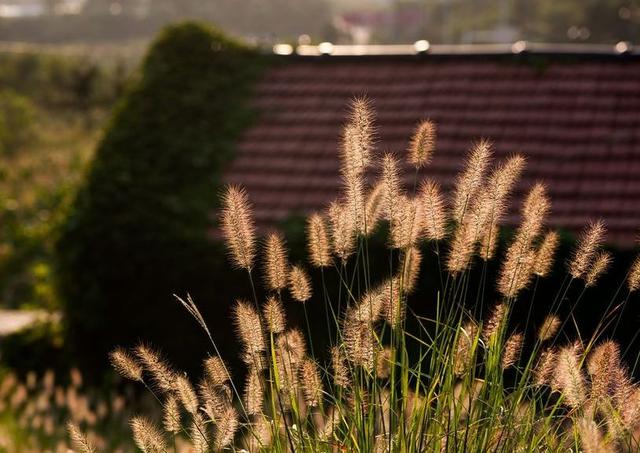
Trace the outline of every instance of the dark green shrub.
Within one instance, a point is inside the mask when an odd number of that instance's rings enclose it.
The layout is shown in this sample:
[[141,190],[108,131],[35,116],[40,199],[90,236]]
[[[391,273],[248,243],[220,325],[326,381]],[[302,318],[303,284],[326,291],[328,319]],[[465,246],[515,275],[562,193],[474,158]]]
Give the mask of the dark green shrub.
[[28,143],[34,134],[35,108],[28,99],[10,90],[4,90],[0,92],[0,153],[12,153],[19,147]]
[[[254,80],[258,77],[265,62],[259,55],[204,25],[187,23],[167,28],[152,46],[142,65],[141,72],[116,109],[62,231],[57,246],[59,286],[64,303],[67,337],[76,354],[90,364],[104,364],[106,352],[116,344],[130,344],[141,338],[158,344],[177,361],[187,361],[187,355],[201,356],[204,343],[194,333],[192,322],[172,297],[173,292],[184,295],[188,290],[205,309],[217,308],[219,322],[227,323],[227,312],[219,309],[229,304],[218,291],[227,275],[224,254],[210,237],[222,166],[232,157],[234,144],[239,134],[250,122],[252,115],[246,104]],[[234,283],[226,279],[225,287]]]

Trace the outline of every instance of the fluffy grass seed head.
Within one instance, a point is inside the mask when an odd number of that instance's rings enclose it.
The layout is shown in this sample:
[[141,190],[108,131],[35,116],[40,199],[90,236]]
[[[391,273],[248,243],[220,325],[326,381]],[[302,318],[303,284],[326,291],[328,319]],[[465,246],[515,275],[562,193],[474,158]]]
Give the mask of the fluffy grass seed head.
[[238,333],[246,352],[250,358],[259,356],[261,352],[265,351],[266,346],[260,319],[258,314],[248,301],[238,300],[235,306],[235,322]]
[[350,109],[350,117],[344,129],[341,150],[342,170],[343,174],[347,173],[360,174],[364,172],[370,161],[375,132],[374,119],[374,113],[369,100],[363,96],[355,99],[351,102]]
[[499,332],[503,325],[506,321],[506,317],[508,310],[507,305],[500,303],[494,306],[491,312],[491,314],[482,331],[482,338],[486,343],[490,343],[491,339]]
[[469,221],[465,220],[464,222],[459,224],[456,229],[449,246],[449,253],[447,259],[446,266],[449,273],[456,275],[468,269],[472,259],[476,240],[473,229]]
[[314,213],[308,218],[307,225],[307,240],[311,263],[316,267],[326,267],[330,266],[332,262],[331,255],[331,243],[324,218],[319,213]]
[[598,220],[590,225],[582,234],[574,251],[568,267],[569,271],[573,278],[582,278],[588,270],[604,238],[606,231],[605,227],[602,221]]
[[254,415],[261,414],[263,410],[263,402],[264,398],[263,383],[261,382],[260,371],[254,367],[250,367],[249,372],[247,373],[244,392],[245,409],[248,415]]
[[175,391],[178,396],[180,401],[183,406],[190,414],[195,415],[198,411],[199,405],[197,395],[190,382],[186,376],[181,375],[176,378],[174,386]]
[[637,291],[640,286],[640,255],[634,261],[630,269],[628,278],[627,283],[630,293],[631,292]]
[[233,263],[236,267],[244,269],[251,270],[253,266],[255,257],[255,228],[253,218],[251,212],[251,206],[245,189],[234,185],[229,185],[226,188],[222,198],[222,206],[221,222],[222,232],[226,242]]
[[79,427],[75,424],[70,421],[67,425],[67,429],[73,448],[80,453],[97,453],[97,449],[93,445],[81,431]]
[[169,395],[166,399],[163,405],[163,426],[166,431],[174,435],[181,431],[181,418],[180,407],[177,398],[173,395]]
[[539,236],[545,221],[550,211],[551,203],[548,197],[546,187],[543,183],[536,183],[529,192],[524,201],[521,215],[522,219],[517,234],[516,242],[521,241],[522,244],[530,244],[535,238]]
[[346,322],[343,326],[344,343],[347,358],[356,365],[360,366],[370,373],[373,372],[375,365],[376,342],[372,326],[368,323],[362,322]]
[[509,337],[505,343],[504,348],[501,365],[503,370],[505,370],[513,366],[518,361],[523,347],[524,337],[522,333],[515,333]]
[[310,299],[312,295],[312,291],[310,279],[304,269],[297,265],[293,265],[291,269],[289,277],[289,286],[292,297],[299,302],[304,303]]
[[382,379],[386,379],[390,376],[391,368],[391,359],[392,357],[391,350],[389,347],[385,347],[376,354],[376,360],[375,373],[377,378]]
[[193,448],[194,453],[207,453],[210,451],[209,446],[209,437],[203,417],[199,413],[193,415],[191,423],[190,433],[190,437]]
[[545,349],[541,352],[536,365],[533,370],[533,382],[534,386],[551,385],[555,369],[557,357],[557,351],[555,347]]
[[383,184],[379,182],[370,190],[366,198],[365,207],[365,214],[366,232],[369,236],[374,231],[382,215],[382,204],[384,188]]
[[216,428],[214,440],[214,446],[216,450],[221,450],[230,445],[233,441],[239,425],[238,413],[232,405],[226,408],[225,412],[220,415]]
[[111,363],[114,368],[122,377],[135,381],[142,382],[143,378],[143,369],[133,356],[123,349],[121,348],[116,348],[109,354]]
[[382,199],[382,205],[381,209],[383,217],[388,220],[392,221],[395,215],[397,202],[402,193],[401,186],[402,188],[400,177],[399,164],[396,156],[390,153],[386,153],[383,157],[382,162],[382,166],[381,183],[383,188]]
[[415,245],[418,241],[422,232],[422,206],[418,198],[409,198],[405,196],[400,196],[397,200],[390,223],[391,248],[406,249]]
[[456,340],[456,345],[453,358],[453,371],[456,376],[460,377],[467,373],[471,367],[471,362],[473,358],[473,346],[478,334],[478,326],[472,321],[466,323],[459,329],[458,336]]
[[134,441],[137,447],[144,453],[163,453],[168,451],[168,447],[162,434],[153,423],[143,417],[133,417],[130,422],[131,428],[132,428]]
[[499,166],[493,171],[484,187],[474,203],[472,210],[475,225],[478,230],[476,234],[480,239],[479,256],[486,261],[494,258],[499,232],[499,226],[507,206],[508,198],[525,165],[525,158],[519,155],[515,155]]
[[422,254],[419,248],[415,247],[408,248],[404,254],[403,273],[402,283],[404,292],[408,294],[412,293],[415,289],[418,281],[422,259]]
[[573,408],[579,407],[585,402],[587,397],[586,384],[581,368],[581,357],[582,351],[579,345],[573,344],[561,348],[557,355],[555,368],[552,380],[552,388],[563,395],[566,404]]
[[584,453],[613,453],[614,450],[612,449],[610,444],[606,442],[602,433],[597,423],[591,418],[585,415],[577,421],[577,430],[579,434],[581,447]]
[[607,252],[599,252],[595,257],[591,266],[585,276],[585,286],[590,287],[595,286],[598,279],[609,267],[612,260],[611,254]]
[[457,223],[461,223],[475,195],[482,184],[484,175],[490,162],[492,153],[490,141],[485,140],[480,140],[474,144],[467,158],[465,169],[457,178],[453,200],[452,213],[453,218]]
[[331,347],[331,363],[333,371],[333,378],[334,384],[338,386],[343,388],[347,388],[350,386],[351,382],[349,370],[346,363],[346,358],[344,352],[337,346]]
[[135,352],[136,355],[147,371],[150,372],[157,387],[164,392],[170,392],[174,390],[174,384],[178,376],[176,372],[167,364],[157,351],[146,345],[141,344],[136,347]]
[[427,119],[419,123],[409,145],[408,158],[409,163],[418,169],[427,165],[430,161],[435,150],[436,140],[436,124],[430,120]]
[[209,382],[214,386],[221,386],[230,380],[230,375],[227,367],[223,360],[218,356],[212,356],[205,359],[203,363],[203,367],[205,372],[205,375]]
[[589,356],[587,362],[587,370],[591,378],[591,393],[594,398],[604,398],[614,396],[620,388],[624,387],[629,381],[626,370],[622,361],[619,345],[615,342],[611,340],[607,340],[595,347]]
[[266,302],[263,309],[263,314],[267,329],[274,334],[280,334],[285,330],[286,324],[284,309],[280,300],[275,297],[269,297]]
[[341,204],[337,202],[332,202],[328,209],[328,215],[331,226],[332,247],[335,255],[339,257],[343,263],[347,261],[349,257],[354,253],[356,244],[356,232],[355,228],[356,224],[354,217],[346,205]]
[[559,242],[559,234],[555,231],[550,231],[545,236],[537,250],[533,268],[533,273],[539,277],[544,277],[548,275],[553,265],[555,255]]
[[406,304],[400,280],[397,276],[388,280],[379,287],[377,291],[382,300],[382,312],[383,318],[391,327],[395,328],[401,325],[406,313]]
[[311,359],[305,358],[300,367],[300,380],[302,384],[302,388],[305,401],[306,404],[311,407],[315,407],[319,405],[322,398],[322,382],[317,363]]
[[446,206],[439,185],[432,181],[425,181],[420,185],[419,195],[419,199],[422,206],[421,212],[422,216],[422,234],[428,240],[438,241],[444,239],[447,233],[446,228],[447,221]]
[[282,234],[276,232],[268,233],[265,243],[265,278],[268,288],[274,291],[278,291],[286,288],[288,279],[288,263],[286,246]]
[[537,334],[538,338],[541,342],[547,341],[554,337],[557,333],[559,329],[561,324],[561,320],[555,314],[550,314],[546,316],[544,321],[540,327]]

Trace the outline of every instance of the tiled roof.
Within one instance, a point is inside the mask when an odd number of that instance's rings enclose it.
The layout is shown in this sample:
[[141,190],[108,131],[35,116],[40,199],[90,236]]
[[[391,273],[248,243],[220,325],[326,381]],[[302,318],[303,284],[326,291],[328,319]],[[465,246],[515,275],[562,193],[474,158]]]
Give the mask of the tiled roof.
[[[528,158],[527,169],[513,201],[519,201],[528,186],[538,180],[546,181],[553,201],[552,226],[577,231],[591,219],[602,218],[608,224],[610,242],[620,245],[631,246],[640,228],[640,60],[635,58],[606,58],[590,57],[537,59],[533,56],[493,57],[379,57],[289,57],[269,70],[257,87],[253,103],[260,113],[258,120],[242,137],[236,157],[226,172],[225,181],[245,185],[253,202],[258,225],[265,227],[293,213],[305,213],[322,208],[336,196],[339,183],[338,164],[338,142],[349,99],[364,93],[374,102],[379,130],[378,152],[390,150],[402,155],[416,122],[429,117],[438,124],[437,150],[432,163],[422,173],[450,187],[471,142],[481,137],[491,138],[497,159],[519,151]],[[512,224],[518,221],[513,213],[506,221]]]

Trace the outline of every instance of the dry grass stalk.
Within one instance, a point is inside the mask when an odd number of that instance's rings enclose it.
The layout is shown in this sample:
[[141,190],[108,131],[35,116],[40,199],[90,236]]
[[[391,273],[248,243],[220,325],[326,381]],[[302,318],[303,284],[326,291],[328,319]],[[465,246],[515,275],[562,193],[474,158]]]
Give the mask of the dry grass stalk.
[[600,252],[594,257],[593,263],[591,267],[588,271],[585,276],[585,284],[587,287],[591,287],[595,285],[598,279],[608,268],[612,260],[611,254],[607,252]]
[[252,306],[246,301],[240,300],[236,302],[235,311],[235,322],[238,333],[246,352],[249,356],[249,364],[253,364],[253,357],[259,356],[266,348],[261,323],[258,314]]
[[134,441],[137,447],[144,453],[164,453],[168,451],[168,447],[160,430],[157,429],[155,425],[144,417],[133,417],[130,423],[132,428]]
[[558,233],[554,231],[550,231],[545,236],[541,244],[537,250],[533,268],[533,273],[539,277],[543,277],[547,276],[553,266],[554,258],[559,242],[559,237]]
[[286,329],[286,323],[284,309],[279,299],[275,297],[269,297],[264,305],[263,312],[264,318],[268,331],[274,334],[280,334]]
[[304,303],[311,298],[312,290],[310,280],[307,274],[302,267],[295,265],[291,267],[289,278],[289,287],[292,297],[299,302]]
[[561,324],[561,320],[555,314],[549,314],[545,319],[543,323],[539,329],[537,334],[538,338],[541,342],[548,341],[556,335]]
[[420,186],[418,198],[422,206],[421,212],[422,214],[422,231],[425,239],[439,241],[445,238],[446,234],[446,226],[447,218],[445,202],[441,194],[440,188],[438,184],[432,181],[424,181]]
[[423,120],[418,126],[410,142],[408,153],[408,160],[411,165],[418,169],[427,165],[430,161],[435,150],[436,138],[436,124],[430,120]]
[[510,336],[505,343],[504,348],[502,359],[502,369],[504,370],[509,368],[513,366],[518,361],[523,347],[524,337],[522,333],[517,333]]
[[592,264],[593,259],[604,238],[606,230],[601,220],[591,224],[581,236],[575,249],[571,260],[569,264],[569,271],[573,278],[582,278]]
[[482,184],[485,172],[490,162],[492,153],[490,141],[482,140],[473,145],[472,149],[467,158],[465,169],[461,175],[457,179],[454,195],[452,211],[452,217],[458,224],[462,223],[464,217],[470,206],[470,204]]
[[288,263],[286,246],[283,236],[279,233],[273,232],[268,234],[265,244],[265,278],[267,286],[270,290],[278,291],[286,288],[288,279]]
[[308,219],[307,224],[307,240],[311,263],[316,267],[325,267],[330,266],[332,261],[331,256],[331,247],[330,240],[325,221],[321,215],[317,213],[313,213]]
[[77,450],[80,453],[97,453],[97,449],[92,445],[76,424],[69,422],[67,425],[67,430],[69,434],[73,448]]
[[236,267],[251,270],[253,266],[255,257],[255,228],[251,212],[251,206],[245,189],[237,186],[227,186],[222,198],[221,228],[230,252],[233,263]]
[[142,382],[144,378],[142,377],[143,369],[136,361],[134,357],[122,348],[117,348],[110,353],[110,360],[113,367],[122,377],[135,381]]

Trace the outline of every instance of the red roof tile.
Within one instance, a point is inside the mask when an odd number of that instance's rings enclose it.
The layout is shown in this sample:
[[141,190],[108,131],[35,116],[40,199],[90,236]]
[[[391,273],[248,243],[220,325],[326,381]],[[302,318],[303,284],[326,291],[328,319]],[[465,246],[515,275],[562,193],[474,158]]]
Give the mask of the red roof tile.
[[[272,68],[256,87],[254,105],[260,114],[258,120],[243,136],[235,159],[226,171],[225,181],[244,184],[255,204],[257,225],[265,227],[295,212],[308,212],[321,209],[336,195],[339,182],[337,155],[340,132],[349,99],[356,95],[365,94],[372,99],[377,112],[379,131],[378,152],[389,150],[402,154],[416,122],[429,117],[438,123],[437,151],[432,163],[423,173],[438,180],[446,187],[451,186],[470,143],[480,137],[492,138],[497,159],[518,151],[528,156],[528,167],[514,201],[519,201],[532,181],[541,180],[547,182],[554,204],[550,225],[577,231],[591,219],[603,218],[610,228],[609,240],[620,245],[632,245],[640,227],[640,60],[597,59],[585,57],[573,62],[551,61],[545,68],[492,57],[470,60],[463,57],[435,59],[385,57],[367,58],[311,58],[293,58]],[[517,215],[511,214],[507,222],[517,222]]]

